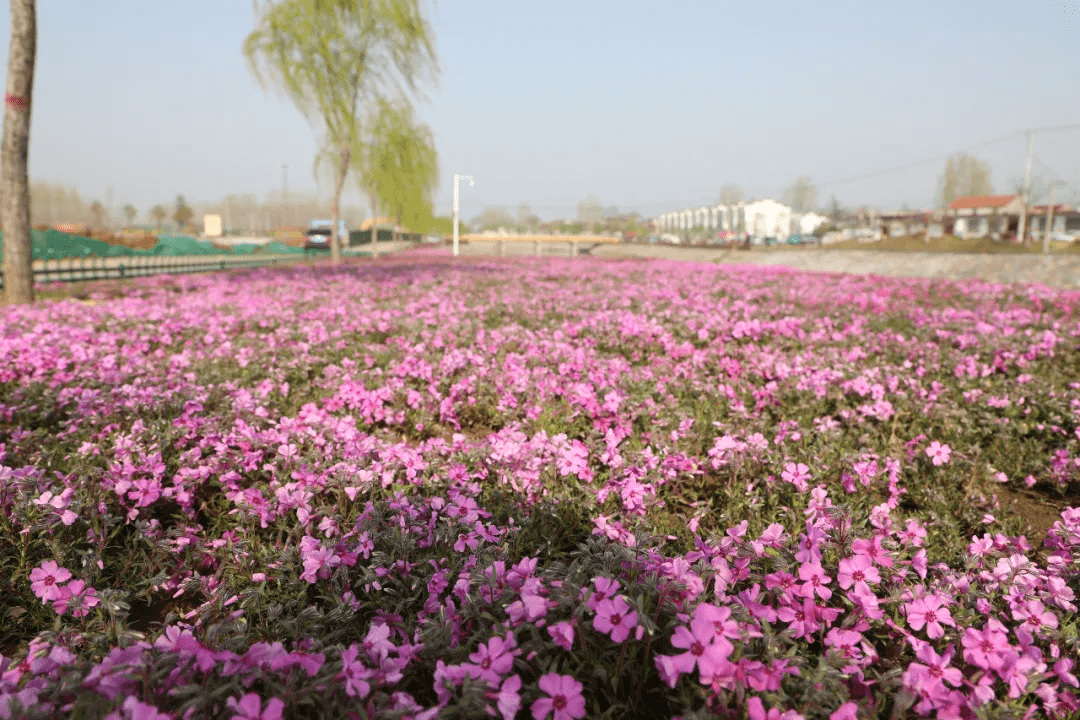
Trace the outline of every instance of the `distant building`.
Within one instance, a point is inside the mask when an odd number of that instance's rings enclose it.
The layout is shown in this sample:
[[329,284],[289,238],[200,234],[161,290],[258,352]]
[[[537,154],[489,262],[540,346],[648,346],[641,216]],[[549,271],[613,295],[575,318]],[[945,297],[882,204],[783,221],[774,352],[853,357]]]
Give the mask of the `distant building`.
[[1021,196],[1016,194],[1009,195],[973,196],[958,198],[951,202],[945,216],[952,221],[952,234],[957,237],[968,238],[988,237],[999,239],[1016,236],[1019,231],[1019,219],[1023,209],[1023,202]]

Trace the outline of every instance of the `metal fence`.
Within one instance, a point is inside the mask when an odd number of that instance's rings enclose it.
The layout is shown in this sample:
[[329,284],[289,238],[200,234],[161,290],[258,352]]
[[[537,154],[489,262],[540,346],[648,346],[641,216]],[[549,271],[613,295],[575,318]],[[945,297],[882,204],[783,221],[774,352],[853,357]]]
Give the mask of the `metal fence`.
[[[305,261],[306,255],[280,255],[260,257],[210,256],[144,256],[93,257],[39,260],[33,262],[34,282],[77,282],[128,278],[161,274],[181,274],[220,271],[231,269],[260,267]],[[4,286],[0,275],[0,289]]]

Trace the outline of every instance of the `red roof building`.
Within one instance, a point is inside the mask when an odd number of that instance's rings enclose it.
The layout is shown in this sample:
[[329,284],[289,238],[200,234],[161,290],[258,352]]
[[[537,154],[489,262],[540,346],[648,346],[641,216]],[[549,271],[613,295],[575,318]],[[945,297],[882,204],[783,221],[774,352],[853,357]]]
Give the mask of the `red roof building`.
[[959,210],[978,210],[985,209],[992,210],[996,209],[1000,212],[1007,212],[1006,208],[1019,201],[1020,196],[1015,194],[1003,195],[972,196],[957,198],[949,205],[949,209],[954,211]]

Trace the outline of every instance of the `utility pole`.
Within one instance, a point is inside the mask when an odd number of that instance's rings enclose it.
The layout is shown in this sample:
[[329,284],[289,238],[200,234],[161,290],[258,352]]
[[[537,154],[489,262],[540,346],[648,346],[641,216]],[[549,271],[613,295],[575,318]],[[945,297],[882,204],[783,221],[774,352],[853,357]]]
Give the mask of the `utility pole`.
[[287,177],[287,164],[282,164],[283,176],[283,226],[288,226],[288,200]]
[[474,182],[471,176],[466,176],[455,174],[454,179],[453,221],[453,256],[459,256],[459,179],[468,179],[472,187]]
[[1043,253],[1048,255],[1051,235],[1051,231],[1053,222],[1054,204],[1054,198],[1055,184],[1051,183],[1050,189],[1049,202],[1045,223],[1043,238]]
[[1027,208],[1030,180],[1032,152],[1032,133],[1030,130],[1026,132],[1028,138],[1026,167],[1024,185],[1022,196],[1022,202],[1021,215],[1018,230],[1018,237],[1020,241],[1024,243],[1025,247],[1029,245],[1027,241],[1026,234]]

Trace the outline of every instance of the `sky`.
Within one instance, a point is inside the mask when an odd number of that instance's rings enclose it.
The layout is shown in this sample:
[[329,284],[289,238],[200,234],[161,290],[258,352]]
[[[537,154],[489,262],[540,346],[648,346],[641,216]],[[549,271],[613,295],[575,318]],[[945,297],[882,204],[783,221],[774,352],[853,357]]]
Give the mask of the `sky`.
[[[543,219],[573,218],[579,201],[594,195],[605,206],[646,215],[716,203],[723,185],[738,184],[749,198],[779,197],[800,176],[810,176],[820,187],[819,202],[886,209],[930,206],[946,155],[965,150],[990,164],[995,191],[1008,192],[1025,171],[1026,129],[1080,126],[1080,2],[968,0],[756,0],[439,0],[428,8],[442,74],[417,105],[417,116],[433,129],[441,170],[435,211],[448,215],[452,206],[454,173],[473,176],[476,186],[461,186],[461,216],[470,219],[486,207],[527,205]],[[179,192],[193,202],[213,202],[230,193],[265,194],[281,190],[331,193],[312,176],[319,131],[282,95],[257,83],[240,48],[256,22],[251,0],[46,0],[38,3],[38,47],[31,126],[30,179],[64,183],[117,209],[131,201],[143,214],[155,203],[171,205]],[[1059,196],[1080,192],[1080,129],[1035,132],[1033,177],[1056,178]],[[0,12],[0,58],[8,56],[9,17]],[[356,190],[347,190],[343,204],[367,205]]]

